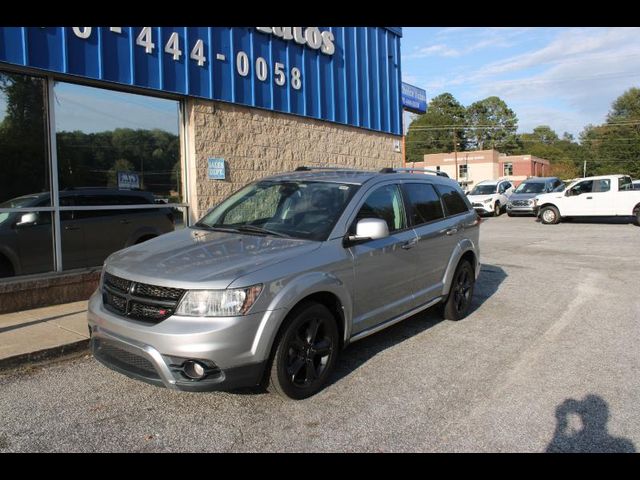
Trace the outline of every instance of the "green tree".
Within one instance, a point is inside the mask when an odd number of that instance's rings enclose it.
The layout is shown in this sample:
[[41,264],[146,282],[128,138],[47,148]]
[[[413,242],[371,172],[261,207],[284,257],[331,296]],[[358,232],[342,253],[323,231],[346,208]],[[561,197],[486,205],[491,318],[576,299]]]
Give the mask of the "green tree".
[[419,116],[410,124],[406,139],[406,154],[408,162],[422,162],[425,154],[454,151],[454,136],[459,150],[465,150],[467,146],[467,140],[464,127],[465,119],[465,108],[449,93],[443,93],[433,98],[429,103],[426,113]]
[[518,124],[518,120],[514,111],[510,109],[504,101],[495,95],[485,99],[475,102],[468,107],[466,113],[467,122],[470,126],[469,138],[472,147],[479,150],[491,148],[510,154],[518,148],[516,132]]
[[605,123],[599,126],[588,125],[580,135],[581,143],[587,151],[583,158],[587,161],[587,175],[610,174],[628,174],[635,178],[640,178],[640,89],[635,87],[629,89],[614,101]]

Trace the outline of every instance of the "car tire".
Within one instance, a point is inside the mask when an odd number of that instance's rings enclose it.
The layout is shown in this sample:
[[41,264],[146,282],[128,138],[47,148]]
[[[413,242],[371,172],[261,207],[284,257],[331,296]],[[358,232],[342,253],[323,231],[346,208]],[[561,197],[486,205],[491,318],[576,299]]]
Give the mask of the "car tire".
[[636,226],[640,226],[640,205],[638,205],[634,210],[635,220],[634,222]]
[[540,219],[543,224],[555,224],[559,223],[560,219],[560,214],[557,208],[553,206],[547,206],[542,208],[540,212]]
[[515,215],[510,212],[507,212],[508,217],[514,217]]
[[292,312],[279,334],[270,367],[267,390],[283,397],[298,400],[310,397],[322,389],[333,370],[339,354],[339,335],[336,320],[330,311],[324,305],[314,302],[301,305]]
[[493,214],[496,218],[497,217],[500,215],[501,207],[499,202],[496,202],[494,205],[494,210]]
[[463,259],[458,265],[453,277],[448,297],[441,307],[441,312],[444,319],[456,321],[463,319],[467,316],[471,304],[475,282],[475,277],[473,268],[469,260]]

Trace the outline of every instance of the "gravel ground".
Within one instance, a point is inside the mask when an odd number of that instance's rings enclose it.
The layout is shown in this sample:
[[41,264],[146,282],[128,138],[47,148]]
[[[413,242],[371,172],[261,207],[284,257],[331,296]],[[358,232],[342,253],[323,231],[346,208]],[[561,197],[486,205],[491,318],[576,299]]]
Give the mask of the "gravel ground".
[[253,451],[297,452],[302,451],[358,452],[397,451],[635,451],[640,445],[640,411],[635,404],[640,396],[640,299],[638,295],[640,228],[621,222],[574,222],[544,227],[531,217],[515,218],[502,217],[488,219],[481,225],[481,274],[476,287],[472,315],[460,322],[440,321],[432,309],[350,346],[343,354],[330,386],[310,400],[294,402],[257,392],[211,393],[174,392],[138,382],[108,370],[88,356],[0,375],[0,452],[24,452]]

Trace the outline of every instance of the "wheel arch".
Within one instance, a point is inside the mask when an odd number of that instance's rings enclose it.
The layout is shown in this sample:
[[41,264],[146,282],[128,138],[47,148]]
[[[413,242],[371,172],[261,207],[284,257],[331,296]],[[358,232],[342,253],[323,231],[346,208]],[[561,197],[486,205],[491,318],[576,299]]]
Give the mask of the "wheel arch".
[[465,239],[456,246],[447,266],[443,280],[443,289],[442,296],[445,297],[449,294],[454,273],[461,260],[465,259],[469,260],[473,269],[475,278],[477,279],[480,269],[480,265],[476,247],[470,239]]

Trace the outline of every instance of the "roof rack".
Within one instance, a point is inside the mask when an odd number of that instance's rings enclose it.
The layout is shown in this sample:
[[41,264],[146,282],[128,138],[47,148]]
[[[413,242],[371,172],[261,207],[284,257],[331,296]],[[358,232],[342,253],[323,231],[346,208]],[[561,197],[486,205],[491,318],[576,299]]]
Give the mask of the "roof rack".
[[295,169],[295,171],[301,171],[322,170],[329,170],[350,171],[354,171],[359,170],[355,168],[333,167],[318,167],[312,166],[314,167],[304,166],[300,166]]
[[387,167],[380,170],[379,173],[389,173],[412,172],[422,172],[435,174],[444,177],[449,178],[449,175],[442,171],[420,168],[393,168]]

